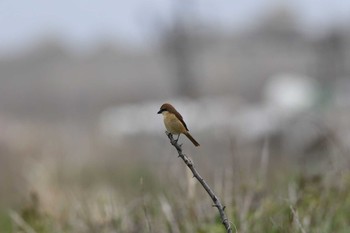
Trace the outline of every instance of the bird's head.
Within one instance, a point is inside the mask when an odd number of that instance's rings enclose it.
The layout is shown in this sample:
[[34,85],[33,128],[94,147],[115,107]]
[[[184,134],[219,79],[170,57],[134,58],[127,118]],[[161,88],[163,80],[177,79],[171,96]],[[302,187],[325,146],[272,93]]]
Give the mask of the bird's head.
[[160,109],[157,113],[157,114],[161,114],[167,112],[174,112],[175,109],[174,108],[171,104],[167,103],[164,103],[160,108]]

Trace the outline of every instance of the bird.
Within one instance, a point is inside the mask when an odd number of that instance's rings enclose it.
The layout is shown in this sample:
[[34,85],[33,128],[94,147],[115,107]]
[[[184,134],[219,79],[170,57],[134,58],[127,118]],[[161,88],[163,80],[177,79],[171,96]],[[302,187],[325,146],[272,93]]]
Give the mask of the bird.
[[196,147],[200,146],[200,145],[192,136],[189,132],[188,128],[181,115],[170,103],[164,103],[160,108],[160,110],[156,113],[158,114],[162,114],[163,116],[164,124],[167,131],[172,134],[178,135],[177,141],[179,138],[181,133],[185,135]]

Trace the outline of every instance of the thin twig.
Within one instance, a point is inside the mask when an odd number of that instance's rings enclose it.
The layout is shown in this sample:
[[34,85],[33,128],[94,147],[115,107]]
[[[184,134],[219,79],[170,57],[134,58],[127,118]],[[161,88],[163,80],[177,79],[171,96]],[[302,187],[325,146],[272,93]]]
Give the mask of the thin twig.
[[192,171],[193,175],[200,183],[206,191],[214,203],[213,206],[217,208],[219,212],[222,223],[225,226],[227,233],[232,233],[232,229],[229,221],[224,211],[226,207],[222,205],[218,197],[217,197],[209,186],[204,179],[203,179],[195,168],[193,163],[182,151],[182,145],[178,144],[177,140],[174,139],[171,133],[166,132],[166,134],[170,140],[170,142],[176,149],[180,158],[184,161],[188,168]]

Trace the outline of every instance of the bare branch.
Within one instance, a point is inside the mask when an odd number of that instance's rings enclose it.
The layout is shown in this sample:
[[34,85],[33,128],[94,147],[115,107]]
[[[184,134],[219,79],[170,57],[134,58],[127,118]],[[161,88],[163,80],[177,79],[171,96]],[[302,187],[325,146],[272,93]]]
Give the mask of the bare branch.
[[178,156],[184,161],[187,166],[192,172],[194,177],[199,181],[202,186],[206,191],[212,200],[214,204],[213,203],[213,207],[215,207],[218,209],[222,223],[225,227],[228,233],[232,233],[232,229],[229,221],[224,211],[226,207],[222,205],[218,197],[217,197],[209,186],[204,179],[203,179],[195,168],[193,163],[192,162],[182,151],[182,144],[178,144],[178,141],[174,139],[171,133],[167,132],[166,133],[166,134],[170,140],[171,144],[175,147],[178,153]]

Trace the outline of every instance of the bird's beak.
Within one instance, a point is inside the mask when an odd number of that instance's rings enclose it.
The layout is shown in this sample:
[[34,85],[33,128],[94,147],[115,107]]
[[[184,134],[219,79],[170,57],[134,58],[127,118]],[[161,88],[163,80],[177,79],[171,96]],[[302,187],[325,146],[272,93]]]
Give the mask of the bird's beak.
[[162,112],[162,110],[160,110],[156,113],[159,114],[163,113]]

